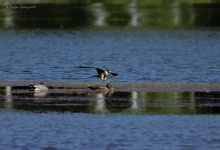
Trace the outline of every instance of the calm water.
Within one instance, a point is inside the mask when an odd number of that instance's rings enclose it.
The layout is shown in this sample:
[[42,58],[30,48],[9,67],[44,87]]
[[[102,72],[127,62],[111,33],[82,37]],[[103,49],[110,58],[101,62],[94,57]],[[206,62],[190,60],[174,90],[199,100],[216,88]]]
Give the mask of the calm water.
[[220,145],[219,138],[220,135],[219,128],[220,121],[219,116],[213,115],[190,115],[192,116],[178,115],[124,115],[120,114],[110,115],[73,113],[35,113],[19,111],[9,111],[1,110],[0,116],[2,121],[0,130],[1,138],[0,147],[2,150],[11,149],[33,149],[52,150],[91,149],[143,149],[141,150],[148,149],[219,149]]
[[66,30],[0,30],[0,38],[1,42],[0,47],[1,54],[0,67],[1,80],[53,80],[73,82],[95,82],[99,80],[90,77],[97,74],[94,69],[80,69],[76,66],[90,66],[106,68],[119,73],[119,76],[112,78],[108,81],[121,82],[191,82],[214,83],[220,83],[219,72],[220,63],[219,59],[220,55],[219,46],[220,34],[218,30],[158,30],[136,29],[123,28],[123,30],[119,29],[105,29]]
[[[79,82],[100,82],[99,80],[91,77],[97,73],[94,69],[79,69],[78,66],[91,66],[109,69],[119,73],[118,77],[110,77],[108,82],[129,82],[208,83],[220,83],[219,75],[220,57],[219,3],[200,1],[195,2],[165,1],[156,2],[137,0],[133,0],[120,3],[114,0],[101,3],[89,2],[81,3],[77,1],[70,3],[63,3],[49,4],[44,0],[40,3],[22,4],[22,0],[14,3],[0,2],[0,80],[47,80],[64,81],[72,83]],[[26,89],[18,89],[9,86],[0,88],[0,118],[1,122],[0,135],[0,150],[12,149],[25,150],[34,149],[39,150],[108,149],[126,150],[131,149],[143,150],[142,149],[219,149],[220,145],[219,91],[213,92],[204,91],[200,92],[127,92],[117,91],[112,94],[79,93],[71,91],[58,92],[54,89],[48,93],[31,93]]]
[[124,92],[116,91],[112,93],[103,94],[85,90],[79,91],[75,89],[50,89],[48,93],[38,93],[30,92],[24,87],[7,87],[5,93],[3,88],[1,89],[0,110],[1,125],[0,132],[1,137],[0,144],[0,149],[4,150],[11,149],[28,150],[30,149],[49,150],[93,149],[144,149],[219,149],[220,145],[219,135],[220,120],[219,116],[220,96],[219,92],[138,92],[134,91],[130,92]]
[[[0,67],[1,80],[51,80],[73,82],[100,82],[99,80],[89,77],[96,74],[95,69],[80,69],[76,66],[91,66],[107,68],[119,73],[119,76],[109,78],[109,82],[187,82],[220,83],[219,73],[220,59],[219,43],[220,39],[218,30],[153,30],[141,29],[133,30],[129,29],[119,29],[67,30],[0,30],[0,53],[1,51]],[[148,148],[153,149],[219,149],[220,145],[219,137],[220,137],[219,127],[220,122],[219,115],[219,103],[213,101],[194,107],[194,103],[170,101],[169,96],[156,102],[153,95],[153,101],[147,102],[152,107],[140,104],[141,108],[133,108],[130,101],[122,101],[122,104],[117,102],[103,103],[103,101],[92,101],[93,104],[80,107],[48,108],[46,105],[46,111],[42,105],[36,108],[32,108],[32,102],[33,98],[21,98],[19,99],[29,101],[31,104],[25,107],[16,106],[11,108],[9,102],[9,108],[5,107],[5,100],[3,102],[0,114],[1,124],[0,132],[1,138],[0,145],[0,149],[36,149],[49,150],[94,149],[144,149]],[[114,113],[105,113],[107,110]],[[70,109],[71,113],[64,111]],[[165,103],[160,104],[164,99]]]

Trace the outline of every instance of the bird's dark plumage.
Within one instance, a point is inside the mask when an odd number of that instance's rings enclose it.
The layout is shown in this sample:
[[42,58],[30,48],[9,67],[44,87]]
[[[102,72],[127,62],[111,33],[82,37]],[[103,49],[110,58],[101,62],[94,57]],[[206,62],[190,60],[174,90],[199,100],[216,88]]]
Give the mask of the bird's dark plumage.
[[117,76],[118,74],[119,73],[112,72],[110,73],[114,76]]
[[104,70],[100,68],[94,68],[96,69],[98,74],[104,73],[105,70]]
[[81,66],[77,68],[95,68],[96,70],[98,75],[92,76],[93,77],[97,77],[102,80],[107,80],[107,76],[110,74],[114,75],[112,76],[116,76],[119,74],[114,72],[113,72],[110,70],[105,70],[100,68],[92,67],[87,67]]

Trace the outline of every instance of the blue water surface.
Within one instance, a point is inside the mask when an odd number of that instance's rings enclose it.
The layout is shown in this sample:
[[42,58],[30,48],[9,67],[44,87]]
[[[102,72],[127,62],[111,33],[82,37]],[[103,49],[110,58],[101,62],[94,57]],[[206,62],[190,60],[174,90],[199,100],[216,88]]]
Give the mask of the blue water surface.
[[[110,76],[108,82],[138,82],[143,83],[147,82],[160,83],[220,83],[220,55],[219,6],[216,1],[200,3],[193,1],[187,2],[173,1],[149,2],[131,0],[124,2],[109,1],[104,2],[86,1],[83,6],[80,1],[49,3],[39,2],[19,5],[25,1],[5,3],[0,9],[0,81],[23,80],[48,80],[63,81],[71,83],[80,82],[100,82],[100,79],[90,77],[96,74],[96,70],[91,68],[78,68],[78,66],[87,66],[105,68],[119,73],[117,77]],[[179,93],[175,92],[169,93],[154,92],[148,93],[134,91],[125,93],[119,93],[115,92],[113,96],[105,97],[99,94],[95,97],[88,93],[81,93],[85,101],[80,101],[80,93],[51,93],[46,97],[34,97],[26,90],[8,86],[0,88],[0,150],[117,150],[162,150],[201,150],[205,149],[218,150],[220,146],[219,92],[204,91],[200,92]],[[11,8],[11,6],[34,6],[33,9],[25,10]],[[52,107],[61,105],[65,107],[60,110]]]
[[220,134],[219,130],[220,120],[218,115],[136,115],[116,114],[112,115],[104,114],[60,113],[38,113],[18,111],[9,111],[5,110],[0,113],[0,117],[2,121],[0,131],[1,137],[0,146],[1,150],[12,149],[26,149],[24,150],[32,149],[53,150],[90,149],[122,149],[120,150],[135,149],[141,150],[148,149],[218,149],[220,146],[219,138]]
[[27,29],[17,30],[0,30],[0,51],[1,55],[0,64],[0,69],[1,80],[52,80],[72,82],[97,82],[99,79],[89,78],[97,73],[94,69],[80,69],[76,66],[91,66],[109,69],[119,73],[118,77],[110,77],[109,81],[120,82],[189,82],[216,83],[220,83],[219,73],[220,59],[220,38],[218,30],[211,29],[204,29],[192,30],[188,29],[176,30],[163,29],[159,30],[155,29],[151,30],[147,29],[137,29],[123,28],[123,30],[112,28],[108,29],[54,30],[31,30]]
[[[0,30],[0,80],[51,80],[71,82],[100,82],[95,78],[89,78],[97,73],[95,69],[77,68],[79,66],[91,66],[105,68],[119,73],[118,77],[110,77],[108,82],[166,82],[171,83],[175,82],[198,83],[220,83],[219,75],[220,57],[220,40],[219,31],[214,29],[199,29],[195,30],[185,29],[174,30],[166,29],[157,29],[111,28],[111,29],[49,30],[32,30],[28,29],[14,30]],[[82,149],[86,150],[95,149],[99,150],[106,149],[128,150],[157,149],[219,149],[220,145],[220,135],[219,128],[220,122],[219,115],[215,115],[210,112],[208,114],[186,115],[158,114],[160,115],[146,114],[131,114],[122,112],[110,114],[94,113],[44,112],[40,113],[1,107],[0,112],[1,127],[0,132],[1,137],[0,144],[0,150],[6,150],[10,149],[19,150],[63,150]],[[2,100],[6,99],[2,96]]]

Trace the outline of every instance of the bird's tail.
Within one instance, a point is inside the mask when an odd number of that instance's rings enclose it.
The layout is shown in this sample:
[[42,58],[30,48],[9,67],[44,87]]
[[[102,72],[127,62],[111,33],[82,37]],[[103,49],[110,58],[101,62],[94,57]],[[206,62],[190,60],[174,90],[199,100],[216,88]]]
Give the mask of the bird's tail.
[[110,73],[114,76],[117,76],[118,74],[119,73],[112,72]]

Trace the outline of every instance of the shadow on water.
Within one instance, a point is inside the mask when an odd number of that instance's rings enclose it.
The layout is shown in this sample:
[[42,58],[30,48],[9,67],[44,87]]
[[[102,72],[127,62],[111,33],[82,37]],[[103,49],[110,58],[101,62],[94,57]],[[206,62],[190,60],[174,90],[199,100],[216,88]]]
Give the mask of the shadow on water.
[[86,88],[69,88],[59,87],[61,88],[49,87],[49,92],[35,92],[29,91],[27,86],[9,86],[5,87],[0,87],[0,109],[4,109],[6,108],[10,109],[29,110],[27,111],[42,112],[53,111],[64,112],[69,111],[69,112],[92,113],[112,113],[145,114],[220,114],[220,91],[212,92],[145,92],[139,92],[135,91],[129,92],[120,91],[108,92],[94,92]]

